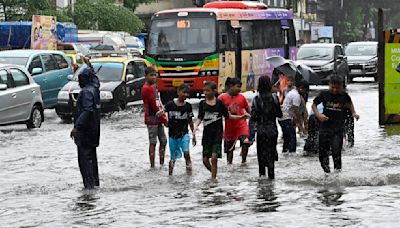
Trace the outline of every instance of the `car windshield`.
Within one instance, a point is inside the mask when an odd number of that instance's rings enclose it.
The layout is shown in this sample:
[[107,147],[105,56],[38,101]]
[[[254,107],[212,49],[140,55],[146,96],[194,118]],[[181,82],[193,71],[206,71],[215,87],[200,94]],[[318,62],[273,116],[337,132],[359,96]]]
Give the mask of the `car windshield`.
[[[106,62],[104,63],[92,63],[94,69],[96,73],[96,74],[101,82],[120,81],[122,80],[124,65],[123,63],[112,63]],[[78,76],[83,70],[87,68],[87,67],[86,63],[84,66],[83,64],[75,74],[74,79],[76,81],[78,80]]]
[[334,50],[334,48],[332,47],[300,47],[297,57],[300,60],[329,60],[333,58]]
[[347,46],[346,51],[345,49],[346,56],[373,56],[377,55],[377,45],[351,45]]
[[215,19],[211,18],[170,18],[172,19],[155,20],[153,21],[150,29],[148,53],[156,55],[161,54],[190,54],[213,53],[216,49],[216,38]]
[[15,65],[26,66],[26,64],[28,60],[28,58],[22,57],[0,57],[0,64],[11,64]]

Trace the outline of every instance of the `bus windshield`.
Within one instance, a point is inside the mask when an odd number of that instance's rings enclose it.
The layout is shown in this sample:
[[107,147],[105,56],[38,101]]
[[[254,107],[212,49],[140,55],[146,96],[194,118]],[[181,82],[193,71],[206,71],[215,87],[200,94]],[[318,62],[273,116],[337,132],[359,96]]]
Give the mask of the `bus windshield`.
[[215,19],[211,18],[173,18],[153,21],[150,29],[148,53],[153,55],[168,54],[191,54],[212,53],[216,51],[216,36]]

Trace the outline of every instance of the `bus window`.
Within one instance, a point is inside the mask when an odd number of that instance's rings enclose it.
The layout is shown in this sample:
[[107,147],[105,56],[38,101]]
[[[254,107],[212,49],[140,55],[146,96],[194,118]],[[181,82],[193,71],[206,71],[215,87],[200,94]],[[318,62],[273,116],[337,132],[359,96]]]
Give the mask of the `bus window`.
[[234,29],[231,27],[230,22],[231,21],[219,21],[219,33],[218,37],[219,41],[219,50],[222,51],[230,51],[235,50],[236,46],[236,42],[235,38]]
[[253,21],[240,21],[241,29],[242,48],[242,49],[247,50],[255,49],[254,48],[254,44],[253,31],[254,33],[253,26]]
[[292,20],[290,21],[289,22],[289,46],[291,47],[295,47],[296,45],[296,36],[294,26],[294,24]]
[[279,20],[271,20],[267,21],[263,21],[259,26],[263,26],[262,32],[263,36],[262,37],[264,41],[264,48],[280,48],[284,47],[284,41],[282,32],[281,28],[281,24]]
[[218,35],[219,41],[219,50],[224,51],[228,49],[228,40],[227,21],[219,21],[219,37]]

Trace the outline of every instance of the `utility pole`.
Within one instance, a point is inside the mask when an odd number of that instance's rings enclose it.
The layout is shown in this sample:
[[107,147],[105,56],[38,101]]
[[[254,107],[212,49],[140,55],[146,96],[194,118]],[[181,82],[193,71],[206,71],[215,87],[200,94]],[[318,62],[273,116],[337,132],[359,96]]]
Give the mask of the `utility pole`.
[[305,43],[304,38],[304,13],[305,1],[303,6],[303,0],[299,0],[298,2],[300,3],[300,14],[301,24],[300,37],[302,42]]

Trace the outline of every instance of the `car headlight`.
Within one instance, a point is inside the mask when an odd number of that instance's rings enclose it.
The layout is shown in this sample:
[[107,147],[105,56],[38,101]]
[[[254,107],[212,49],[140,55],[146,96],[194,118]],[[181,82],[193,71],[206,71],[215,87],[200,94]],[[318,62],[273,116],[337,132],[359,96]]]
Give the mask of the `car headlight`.
[[101,91],[100,94],[100,99],[103,100],[111,100],[113,99],[113,95],[112,92],[108,91]]
[[67,91],[60,91],[58,94],[58,100],[69,100],[69,92]]
[[330,64],[325,65],[321,67],[321,70],[324,71],[332,71],[334,68],[334,63],[330,63]]
[[370,59],[367,63],[367,65],[376,65],[377,64],[377,60],[375,59],[371,60]]

